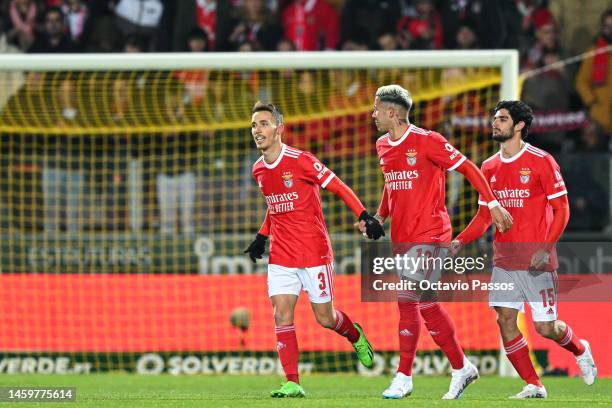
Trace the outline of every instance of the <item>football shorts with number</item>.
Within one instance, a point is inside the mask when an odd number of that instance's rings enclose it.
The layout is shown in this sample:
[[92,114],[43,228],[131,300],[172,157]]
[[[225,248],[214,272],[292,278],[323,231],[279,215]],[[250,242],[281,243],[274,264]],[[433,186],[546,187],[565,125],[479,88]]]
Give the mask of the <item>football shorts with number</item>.
[[534,321],[553,321],[557,319],[557,295],[558,281],[556,271],[539,271],[517,270],[508,271],[498,267],[494,267],[491,280],[493,287],[498,289],[489,291],[489,305],[492,307],[499,306],[524,311],[524,304],[527,303],[531,309],[532,313],[532,317]]
[[322,265],[314,267],[298,268],[286,267],[269,263],[268,270],[268,293],[269,297],[288,294],[298,296],[303,289],[308,295],[311,303],[326,303],[332,301],[333,297],[333,272],[331,264]]

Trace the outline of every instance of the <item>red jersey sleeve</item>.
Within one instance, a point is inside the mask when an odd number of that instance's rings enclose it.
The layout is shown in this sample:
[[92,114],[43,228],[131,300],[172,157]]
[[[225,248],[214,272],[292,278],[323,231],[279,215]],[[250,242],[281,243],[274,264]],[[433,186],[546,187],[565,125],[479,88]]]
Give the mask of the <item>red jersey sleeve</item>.
[[[485,206],[488,208],[487,202],[482,196],[482,194],[479,194],[478,201],[478,205]],[[487,181],[488,179],[489,181],[490,177],[484,165],[481,166],[481,171],[484,176]]]
[[559,166],[555,160],[551,155],[548,154],[544,156],[544,161],[540,170],[540,182],[543,190],[549,200],[551,200],[561,196],[567,194],[566,188]]
[[440,134],[436,132],[431,132],[429,136],[428,144],[428,158],[433,162],[447,171],[451,171],[455,169],[465,161],[466,157],[455,148]]
[[319,161],[315,156],[308,152],[303,152],[298,159],[298,163],[302,172],[302,177],[309,181],[322,187],[322,188],[326,188],[329,183],[335,176],[335,174]]

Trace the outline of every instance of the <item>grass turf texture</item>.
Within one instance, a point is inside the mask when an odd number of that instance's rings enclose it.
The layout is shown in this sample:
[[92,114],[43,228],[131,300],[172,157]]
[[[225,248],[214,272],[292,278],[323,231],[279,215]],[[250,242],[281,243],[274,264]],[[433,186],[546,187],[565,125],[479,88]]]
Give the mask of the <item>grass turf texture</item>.
[[[304,399],[274,399],[269,397],[270,391],[277,388],[283,378],[276,376],[148,376],[128,374],[94,374],[81,376],[69,375],[0,375],[0,387],[77,387],[77,399],[76,403],[64,403],[58,406],[73,407],[239,407],[245,408],[264,407],[390,407],[394,406],[419,407],[431,406],[510,407],[538,404],[548,407],[612,406],[612,379],[600,379],[589,388],[578,378],[543,378],[550,397],[546,400],[510,401],[507,397],[520,391],[523,383],[518,379],[485,377],[469,387],[460,401],[440,401],[441,396],[447,391],[450,377],[415,377],[415,389],[412,395],[402,400],[382,400],[381,394],[391,379],[384,377],[367,378],[354,375],[321,375],[303,376],[301,380],[307,395]],[[58,405],[54,403],[18,403],[17,407],[36,406],[49,407]]]

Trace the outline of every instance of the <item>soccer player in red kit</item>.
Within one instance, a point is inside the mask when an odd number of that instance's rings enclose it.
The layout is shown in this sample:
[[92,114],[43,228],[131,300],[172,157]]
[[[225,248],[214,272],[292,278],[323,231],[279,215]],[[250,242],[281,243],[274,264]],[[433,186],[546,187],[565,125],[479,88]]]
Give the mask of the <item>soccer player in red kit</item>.
[[347,338],[354,348],[361,363],[367,367],[373,366],[373,351],[360,326],[352,322],[347,314],[332,307],[333,293],[332,249],[322,211],[319,191],[320,187],[328,190],[340,197],[360,220],[366,224],[365,232],[368,238],[377,239],[385,234],[378,221],[366,212],[363,205],[350,188],[312,154],[293,148],[282,143],[281,138],[284,129],[282,113],[273,105],[259,102],[253,107],[251,130],[256,146],[263,153],[253,166],[253,175],[265,198],[268,208],[264,222],[255,239],[246,251],[253,261],[263,258],[267,236],[271,236],[268,272],[268,291],[274,311],[278,354],[288,381],[279,389],[272,392],[272,397],[304,397],[304,389],[299,385],[298,368],[298,346],[294,322],[294,309],[302,289],[308,293],[312,309],[319,324]]
[[[376,217],[382,223],[387,217],[391,217],[391,239],[396,253],[402,252],[410,256],[430,252],[444,258],[451,241],[451,222],[445,206],[445,172],[455,170],[461,172],[485,199],[499,228],[504,231],[511,227],[511,218],[495,199],[483,176],[476,166],[456,149],[439,133],[421,128],[409,123],[408,117],[412,102],[409,92],[397,84],[380,87],[376,93],[372,116],[379,131],[387,132],[375,143],[385,182],[381,203]],[[452,378],[449,389],[442,399],[457,399],[462,395],[466,387],[478,378],[478,372],[475,366],[466,358],[456,337],[454,325],[450,317],[434,297],[425,298],[421,292],[399,292],[398,301],[400,317],[399,326],[400,360],[398,370],[390,385],[383,393],[384,398],[401,399],[412,392],[412,367],[420,331],[422,317],[433,339],[446,355],[452,367]],[[409,279],[422,280],[431,278],[413,274]],[[365,231],[365,226],[362,222],[359,228]]]
[[[494,265],[491,282],[513,284],[514,291],[490,291],[489,302],[495,310],[507,357],[521,377],[528,384],[512,398],[547,398],[547,393],[538,376],[529,357],[528,345],[517,327],[517,316],[527,302],[530,306],[535,327],[539,334],[556,342],[562,347],[574,354],[586,384],[591,385],[595,380],[597,371],[588,342],[578,337],[567,324],[557,318],[557,258],[554,246],[563,233],[569,219],[569,208],[565,184],[555,159],[548,153],[525,142],[533,117],[531,108],[521,101],[500,101],[496,107],[492,125],[492,138],[501,144],[500,151],[483,162],[482,170],[497,198],[513,217],[514,222],[512,230],[503,234],[496,232],[494,239]],[[455,252],[463,245],[481,236],[491,224],[490,212],[481,196],[477,214],[468,226],[452,243]]]

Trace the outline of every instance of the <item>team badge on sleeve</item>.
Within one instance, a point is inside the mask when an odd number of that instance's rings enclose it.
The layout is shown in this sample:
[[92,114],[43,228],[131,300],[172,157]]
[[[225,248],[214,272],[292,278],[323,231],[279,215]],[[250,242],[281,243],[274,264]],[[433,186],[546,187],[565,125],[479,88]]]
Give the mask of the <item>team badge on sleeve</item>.
[[416,164],[416,159],[417,153],[416,151],[411,149],[412,150],[408,150],[406,154],[406,158],[408,165],[413,166]]
[[293,174],[290,172],[284,172],[282,176],[284,183],[285,187],[290,188],[293,186]]
[[528,183],[530,179],[530,175],[531,171],[529,168],[522,168],[520,171],[520,179],[521,183],[526,184]]

